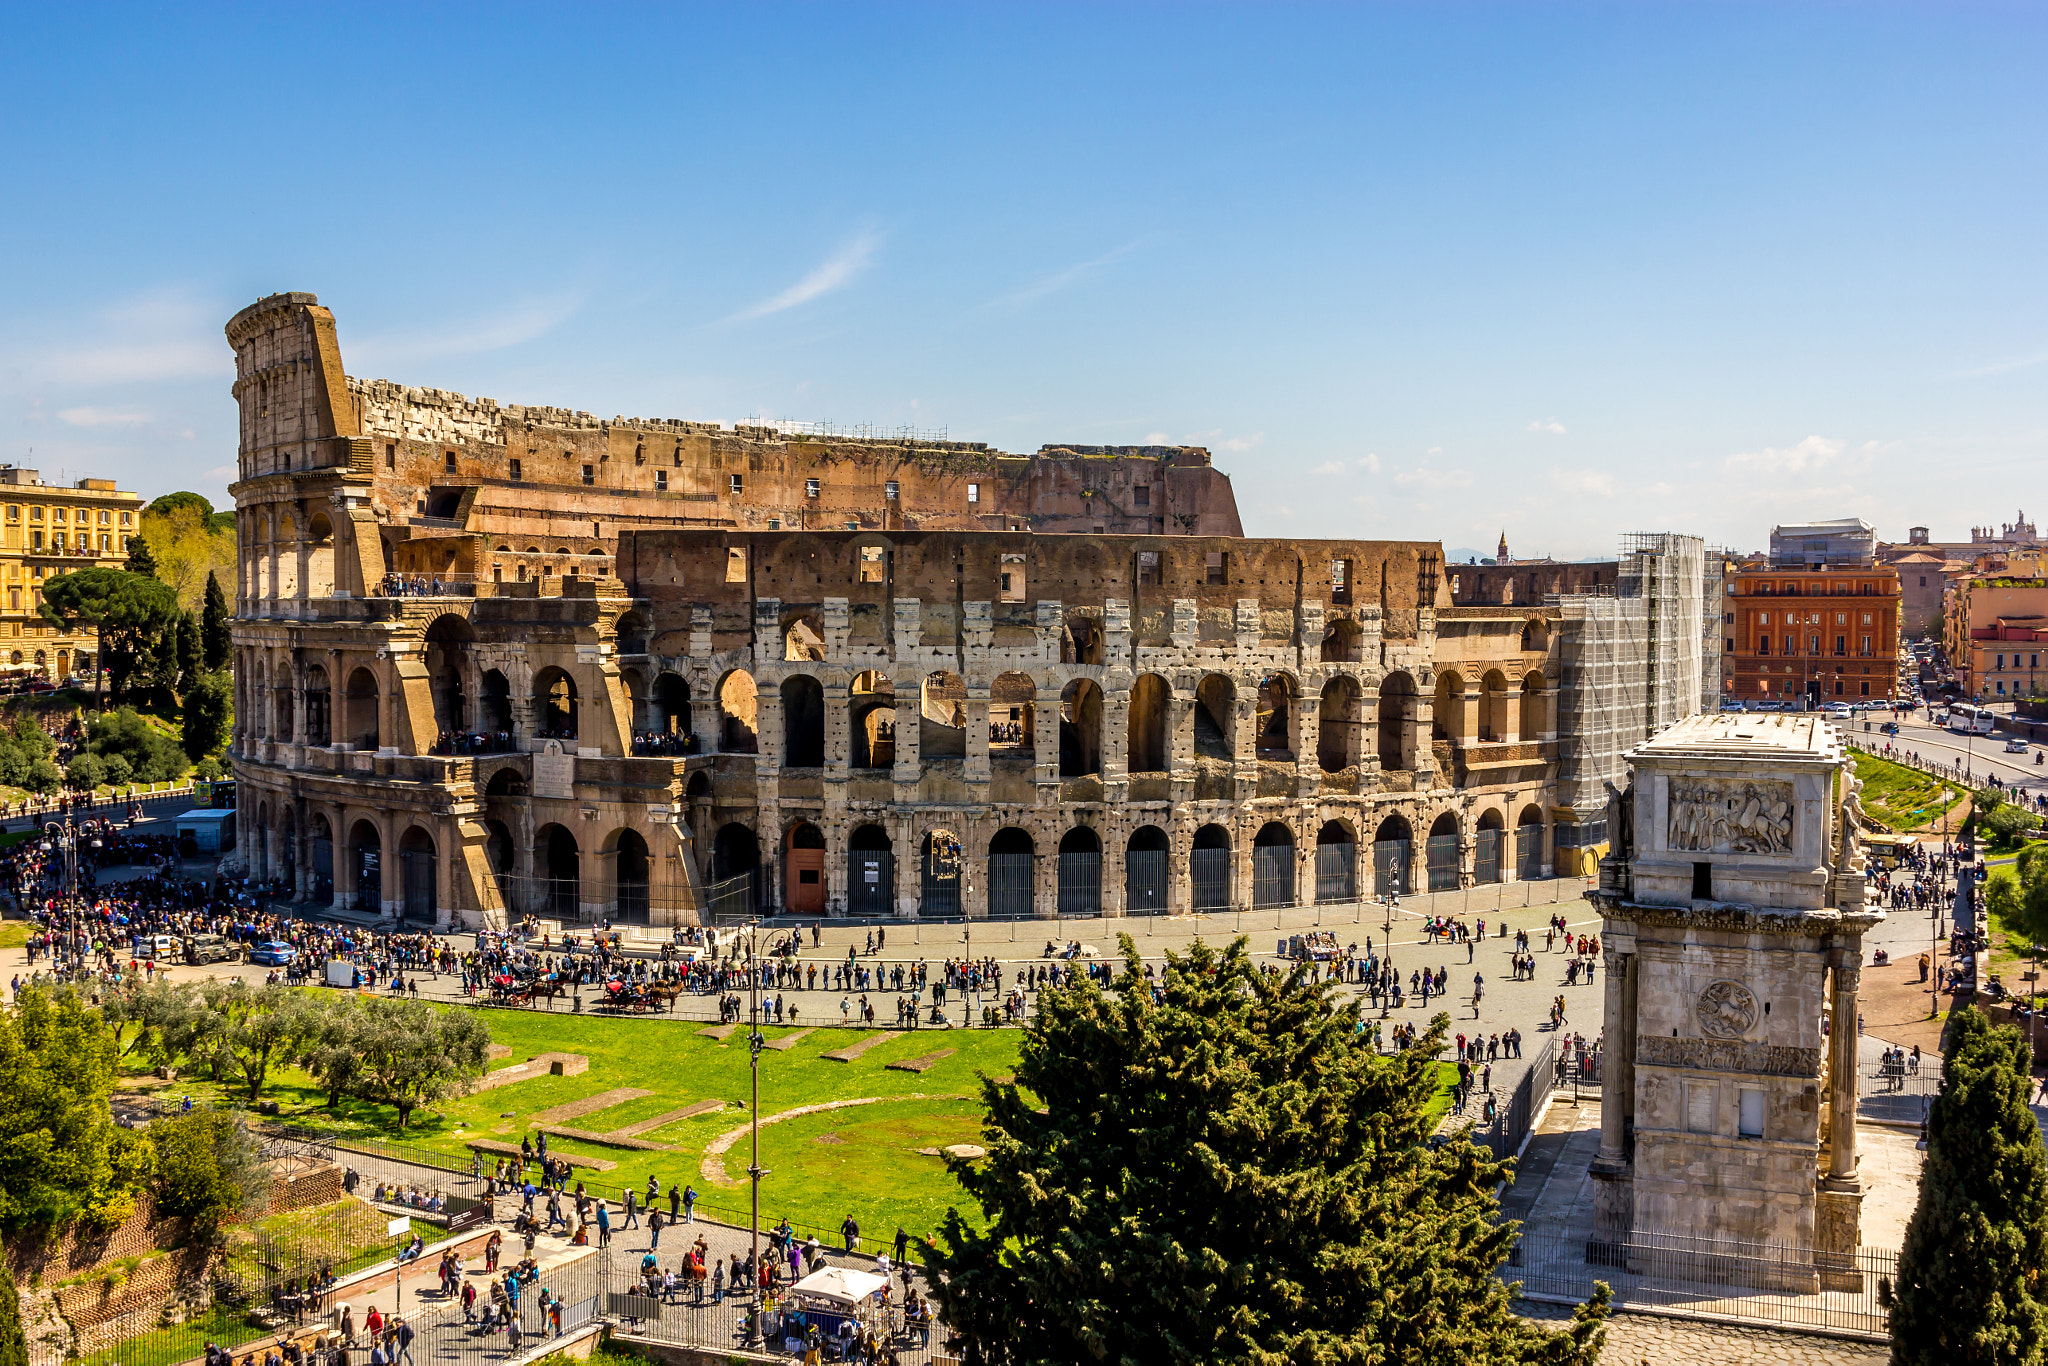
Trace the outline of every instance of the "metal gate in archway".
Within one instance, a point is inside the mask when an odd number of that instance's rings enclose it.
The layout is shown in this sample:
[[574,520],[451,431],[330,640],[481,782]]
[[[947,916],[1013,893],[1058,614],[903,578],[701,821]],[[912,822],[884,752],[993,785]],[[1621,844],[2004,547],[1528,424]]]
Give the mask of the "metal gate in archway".
[[889,851],[875,850],[851,850],[848,855],[848,914],[863,916],[891,916],[895,911],[893,854]]
[[408,921],[432,924],[438,919],[435,855],[430,852],[407,850],[400,853],[403,895],[403,917]]
[[1475,857],[1475,880],[1482,884],[1504,882],[1503,848],[1505,831],[1497,827],[1482,827],[1477,833]]
[[332,902],[334,890],[333,859],[333,845],[330,839],[316,837],[312,841],[312,900],[317,904],[328,904]]
[[951,917],[961,914],[960,873],[957,857],[943,862],[927,854],[921,872],[919,915],[926,917]]
[[1356,900],[1356,845],[1352,843],[1319,844],[1316,849],[1316,900],[1320,903],[1342,903]]
[[1231,851],[1226,848],[1195,848],[1191,854],[1191,872],[1193,909],[1197,911],[1222,911],[1231,908]]
[[1034,914],[1033,897],[1034,853],[1014,853],[988,855],[988,913],[990,917],[1028,918]]
[[1406,840],[1374,841],[1373,847],[1374,879],[1374,895],[1407,895],[1411,892],[1410,873],[1412,854],[1412,841]]
[[1459,840],[1456,834],[1432,835],[1427,838],[1425,856],[1429,890],[1433,892],[1457,889],[1459,884],[1458,851]]
[[1057,910],[1063,915],[1096,915],[1101,913],[1101,884],[1102,854],[1083,851],[1058,854]]
[[1539,822],[1520,826],[1516,831],[1516,859],[1517,877],[1523,881],[1542,879],[1542,828]]
[[1169,850],[1128,850],[1126,854],[1126,890],[1127,914],[1164,914],[1168,908],[1168,871],[1170,855]]
[[1255,846],[1253,850],[1254,908],[1261,909],[1290,907],[1295,904],[1295,848],[1292,844]]

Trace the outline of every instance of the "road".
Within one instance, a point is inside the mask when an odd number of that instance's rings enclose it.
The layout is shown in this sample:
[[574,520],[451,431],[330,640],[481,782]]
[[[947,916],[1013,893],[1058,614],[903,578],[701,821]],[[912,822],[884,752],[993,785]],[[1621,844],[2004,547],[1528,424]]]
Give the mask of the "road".
[[[1877,730],[1863,732],[1861,719],[1853,723],[1852,741],[1879,753],[1888,740],[1893,746],[1939,762],[1964,765],[1980,779],[1994,773],[2004,782],[2034,793],[2048,792],[2048,763],[2036,764],[2035,755],[2044,751],[2036,748],[2024,755],[2003,753],[2007,737],[2002,733],[1990,736],[1964,736],[1929,725],[1922,717],[1900,718],[1901,734],[1887,737]],[[1881,726],[1883,713],[1871,713],[1868,719]]]

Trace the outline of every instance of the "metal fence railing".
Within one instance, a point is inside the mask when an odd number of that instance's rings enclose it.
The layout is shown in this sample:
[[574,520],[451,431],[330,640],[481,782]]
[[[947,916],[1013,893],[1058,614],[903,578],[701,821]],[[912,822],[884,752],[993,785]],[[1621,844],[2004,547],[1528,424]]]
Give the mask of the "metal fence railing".
[[1520,1283],[1523,1298],[1575,1303],[1592,1295],[1595,1281],[1605,1281],[1613,1290],[1615,1308],[1656,1311],[1690,1317],[1781,1328],[1815,1330],[1882,1341],[1888,1338],[1888,1314],[1881,1301],[1882,1288],[1896,1282],[1898,1255],[1895,1250],[1864,1247],[1853,1253],[1822,1253],[1813,1249],[1673,1234],[1632,1233],[1621,1239],[1603,1238],[1585,1219],[1527,1225],[1500,1276]]
[[1543,1041],[1529,1068],[1504,1103],[1498,1107],[1495,1122],[1482,1125],[1473,1133],[1473,1140],[1490,1148],[1497,1160],[1516,1155],[1556,1082],[1555,1060],[1558,1039],[1553,1035]]

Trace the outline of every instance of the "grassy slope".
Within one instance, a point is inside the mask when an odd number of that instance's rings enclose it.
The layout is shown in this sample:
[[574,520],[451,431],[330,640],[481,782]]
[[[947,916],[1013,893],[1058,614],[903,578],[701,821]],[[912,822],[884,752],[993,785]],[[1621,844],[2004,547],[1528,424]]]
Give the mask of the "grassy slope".
[[1893,830],[1900,832],[1915,830],[1940,821],[1943,809],[1940,803],[1941,790],[1945,787],[1959,799],[1952,805],[1960,805],[1966,793],[1960,786],[1858,749],[1855,753],[1856,776],[1863,782],[1862,802],[1866,810]]

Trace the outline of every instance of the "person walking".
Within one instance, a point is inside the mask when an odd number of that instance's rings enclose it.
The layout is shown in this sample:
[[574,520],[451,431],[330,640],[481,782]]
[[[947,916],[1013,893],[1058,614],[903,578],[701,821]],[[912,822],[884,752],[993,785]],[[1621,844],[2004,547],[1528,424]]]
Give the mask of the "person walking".
[[623,1202],[623,1218],[622,1229],[635,1228],[639,1226],[636,1203],[637,1193],[633,1187],[628,1187],[624,1189]]
[[841,1230],[845,1240],[845,1250],[847,1255],[851,1256],[857,1253],[858,1249],[860,1229],[857,1221],[850,1213],[842,1223]]
[[597,1202],[596,1217],[599,1233],[599,1244],[600,1248],[608,1246],[611,1232],[608,1202],[601,1200]]
[[688,1224],[694,1222],[694,1206],[698,1198],[698,1194],[693,1185],[686,1184],[682,1197],[683,1211],[683,1223]]

